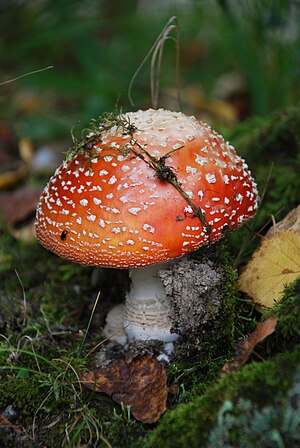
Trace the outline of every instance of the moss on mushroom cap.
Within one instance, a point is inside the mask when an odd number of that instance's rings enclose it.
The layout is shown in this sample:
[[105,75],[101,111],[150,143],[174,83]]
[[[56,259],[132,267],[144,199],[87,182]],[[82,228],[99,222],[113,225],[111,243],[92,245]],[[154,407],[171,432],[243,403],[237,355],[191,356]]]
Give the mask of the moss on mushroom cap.
[[89,142],[69,160],[61,165],[50,180],[38,204],[36,228],[37,237],[44,246],[61,256],[81,263],[119,268],[145,266],[166,261],[181,256],[221,237],[226,229],[233,229],[251,218],[255,213],[257,206],[257,194],[256,185],[244,161],[236,154],[235,150],[207,125],[178,112],[151,109],[121,115],[109,126],[100,126],[101,132],[89,135]]

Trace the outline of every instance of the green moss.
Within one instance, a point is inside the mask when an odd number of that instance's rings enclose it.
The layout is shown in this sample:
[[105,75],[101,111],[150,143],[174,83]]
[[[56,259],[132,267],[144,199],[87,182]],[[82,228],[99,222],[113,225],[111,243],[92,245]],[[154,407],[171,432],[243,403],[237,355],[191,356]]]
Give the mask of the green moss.
[[12,410],[17,415],[19,420],[26,424],[32,423],[32,419],[34,414],[47,394],[39,389],[39,382],[34,378],[28,378],[24,371],[25,378],[13,377],[9,377],[0,383],[0,409],[3,413],[7,407],[11,406]]
[[282,300],[272,308],[264,313],[263,320],[271,316],[278,318],[278,324],[277,322],[276,332],[265,341],[266,353],[271,354],[293,350],[294,346],[300,342],[300,299],[295,289],[299,286],[299,279],[285,287]]
[[[225,442],[228,427],[232,433],[231,423],[226,420],[224,411],[226,403],[231,403],[235,411],[229,415],[234,419],[234,425],[243,427],[244,418],[261,418],[265,406],[272,408],[274,396],[284,398],[291,385],[294,367],[299,360],[299,337],[300,307],[294,284],[286,288],[283,300],[263,317],[273,315],[279,318],[276,332],[265,340],[257,349],[264,359],[277,355],[272,360],[247,365],[238,373],[220,379],[219,372],[225,362],[234,356],[235,340],[250,333],[260,317],[250,304],[237,295],[235,286],[236,272],[222,242],[202,251],[215,259],[224,267],[222,311],[218,321],[211,306],[212,324],[199,339],[200,350],[189,357],[183,357],[170,367],[170,382],[176,382],[180,389],[179,399],[170,399],[170,406],[177,406],[172,410],[168,411],[142,445],[140,438],[154,428],[124,417],[120,408],[107,397],[87,391],[80,392],[76,378],[67,367],[69,361],[77,372],[87,366],[80,349],[81,340],[77,334],[78,322],[83,329],[89,318],[95,290],[90,284],[91,269],[66,262],[45,251],[37,244],[17,241],[4,231],[0,236],[0,259],[1,331],[7,339],[4,345],[12,348],[0,354],[0,365],[7,367],[9,354],[12,370],[3,369],[0,387],[0,414],[10,404],[16,412],[17,423],[24,425],[29,433],[35,413],[44,399],[48,397],[36,420],[40,442],[52,447],[64,440],[66,425],[70,430],[73,447],[88,442],[91,428],[93,433],[92,439],[102,447],[106,443],[93,432],[95,427],[102,431],[114,447],[153,446],[161,447],[204,446],[209,440]],[[250,129],[236,138],[237,146],[253,168],[259,159],[264,161],[263,166],[256,169],[258,183],[262,191],[269,172],[270,153],[274,162],[273,173],[258,218],[253,223],[253,229],[265,224],[268,214],[292,208],[297,199],[300,186],[296,168],[300,168],[299,143],[299,110],[295,108],[286,113],[262,121],[256,130]],[[40,367],[47,374],[42,377],[30,370],[38,370],[34,354],[13,359],[12,353],[16,346],[33,351],[27,336],[32,338],[34,350],[50,362],[56,357],[62,360],[59,371],[40,360]],[[245,226],[231,233],[229,241],[230,246],[240,248],[244,240],[247,245],[251,235]],[[27,309],[25,314],[23,289],[13,269],[18,271],[26,295]],[[228,442],[240,446],[239,432],[235,432],[234,438]],[[46,435],[42,433],[43,418],[51,427]],[[253,247],[251,242],[242,253],[247,258]],[[221,416],[225,417],[218,427],[217,418]],[[84,314],[85,304],[91,304]],[[52,336],[61,331],[62,337]],[[286,350],[291,353],[278,355]],[[276,118],[280,125],[276,129]]]
[[[75,136],[72,129],[71,133],[73,142],[73,146],[68,150],[66,158],[69,161],[78,154],[82,154],[90,158],[98,157],[93,150],[93,145],[95,145],[101,141],[102,134],[114,127],[125,135],[131,135],[135,129],[128,118],[121,113],[104,113],[97,118],[90,121],[88,128],[82,130],[79,138]],[[120,150],[127,152],[125,147]]]
[[293,158],[286,147],[286,156],[284,160],[274,158],[268,165],[261,165],[256,171],[257,181],[260,186],[261,192],[262,193],[265,188],[265,195],[256,220],[257,225],[263,225],[269,218],[271,214],[275,216],[276,221],[280,221],[288,212],[298,205],[299,198],[300,180],[298,173],[300,169],[300,146],[298,149],[298,153]]
[[300,104],[275,113],[264,119],[253,118],[237,127],[228,138],[237,149],[238,153],[244,157],[249,165],[258,185],[259,193],[262,199],[257,213],[252,222],[229,234],[229,243],[237,257],[236,261],[237,265],[246,262],[259,242],[254,233],[263,234],[272,223],[270,216],[273,215],[276,221],[280,221],[288,212],[298,205],[299,201],[300,179],[299,175],[300,169]]
[[216,340],[227,340],[231,347],[233,340],[233,329],[235,318],[236,307],[237,293],[236,285],[237,275],[237,271],[232,265],[231,260],[230,262],[226,261],[223,265],[223,272],[224,272],[222,284],[222,295],[223,299],[221,312],[221,316],[222,324],[221,323],[222,332],[219,336],[218,334]]
[[262,118],[255,117],[250,119],[234,129],[229,137],[231,141],[243,155],[249,157],[252,163],[265,161],[267,163],[270,159],[270,153],[274,159],[285,159],[285,156],[293,157],[297,154],[300,143],[300,117],[299,113],[300,105],[292,106],[283,110],[277,111],[268,117]]
[[299,399],[300,385],[300,369],[298,367],[291,386],[284,398],[280,393],[275,395],[272,404],[259,408],[252,400],[248,399],[240,398],[235,405],[231,400],[225,400],[218,413],[217,421],[213,429],[210,433],[206,446],[218,448],[239,446],[250,448],[255,448],[258,446],[273,448],[282,447],[298,447],[300,443],[300,403]]
[[234,329],[236,318],[236,301],[237,297],[236,282],[237,274],[232,265],[230,256],[223,243],[219,243],[212,248],[203,248],[198,255],[214,262],[221,267],[222,275],[222,279],[220,283],[222,300],[220,309],[217,314],[213,310],[211,318],[205,326],[202,333],[198,332],[196,340],[193,334],[192,344],[188,345],[188,351],[179,351],[180,357],[170,367],[169,371],[171,382],[178,383],[182,391],[179,401],[186,401],[204,392],[209,384],[218,377],[220,369],[224,363],[234,355]]
[[35,241],[29,243],[15,240],[6,231],[0,234],[0,256],[6,260],[0,271],[0,293],[1,317],[6,326],[5,335],[10,337],[14,334],[18,336],[27,335],[31,337],[36,337],[43,333],[48,333],[52,331],[61,331],[65,328],[70,327],[76,328],[79,322],[78,313],[83,309],[85,301],[90,304],[92,295],[96,295],[90,283],[91,268],[68,262],[56,256],[45,250]]
[[66,427],[70,442],[69,446],[80,446],[91,440],[96,441],[101,439],[103,422],[111,419],[113,415],[113,403],[108,397],[93,393],[84,388],[81,393],[75,373],[83,368],[82,361],[67,358],[54,361],[52,367],[50,359],[46,364],[39,358],[40,366],[42,371],[38,371],[37,366],[35,372],[26,366],[26,359],[22,359],[24,367],[17,368],[16,366],[3,377],[0,386],[0,413],[4,412],[9,406],[10,419],[26,428],[28,438],[24,437],[21,445],[18,445],[18,440],[8,446],[31,446],[30,442],[34,425],[38,442],[44,446],[66,446]]
[[127,448],[140,447],[139,441],[149,430],[149,425],[140,423],[131,416],[130,411],[130,407],[125,408],[123,405],[115,407],[109,426],[107,426],[105,434],[111,446],[116,448],[118,447]]
[[284,397],[291,385],[295,370],[300,361],[300,346],[298,346],[293,353],[277,355],[274,359],[259,363],[251,363],[238,372],[222,378],[208,389],[206,393],[187,404],[179,405],[175,410],[167,412],[156,429],[147,437],[141,446],[147,448],[164,446],[165,448],[198,447],[205,446],[209,436],[210,432],[216,423],[218,412],[226,399],[235,404],[241,398],[252,400],[258,408],[271,404],[278,395]]

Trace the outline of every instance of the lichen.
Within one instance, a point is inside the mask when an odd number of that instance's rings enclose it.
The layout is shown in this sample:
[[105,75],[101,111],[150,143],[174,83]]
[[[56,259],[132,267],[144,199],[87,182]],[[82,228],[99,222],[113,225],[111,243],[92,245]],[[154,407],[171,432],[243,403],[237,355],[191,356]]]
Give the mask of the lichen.
[[[254,362],[246,366],[240,371],[222,378],[208,389],[205,394],[192,400],[186,404],[179,405],[175,410],[167,412],[158,426],[140,445],[146,448],[161,446],[168,448],[177,448],[185,446],[196,447],[206,446],[212,433],[216,427],[219,413],[224,409],[224,402],[231,401],[235,407],[239,400],[251,400],[256,409],[260,410],[267,406],[276,406],[277,401],[284,402],[292,385],[295,373],[300,360],[300,345],[291,353],[277,355],[274,359],[262,362]],[[236,427],[235,446],[248,446],[239,443],[241,435]]]
[[239,398],[236,404],[229,400],[225,400],[219,410],[216,424],[209,435],[206,447],[222,448],[224,447],[233,448],[237,446],[252,448],[259,446],[272,448],[283,447],[298,447],[300,443],[300,403],[299,399],[300,389],[300,369],[298,368],[294,377],[290,388],[284,399],[280,393],[275,395],[272,405],[267,405],[260,408],[250,399]]
[[[262,317],[277,316],[278,320],[276,331],[258,346],[248,365],[235,374],[220,378],[220,369],[227,360],[233,358],[235,341],[251,332],[261,316],[245,298],[237,294],[235,286],[236,272],[221,243],[200,250],[192,264],[203,263],[205,259],[221,273],[220,303],[208,299],[204,314],[205,332],[200,325],[189,340],[190,350],[184,350],[169,367],[169,382],[178,386],[179,394],[170,397],[169,409],[156,427],[142,425],[107,397],[80,390],[75,375],[65,376],[65,368],[58,373],[40,363],[47,376],[41,379],[38,373],[32,373],[37,367],[34,352],[49,361],[59,357],[64,367],[71,361],[76,371],[85,367],[85,362],[93,362],[93,358],[83,359],[98,343],[104,316],[112,301],[117,302],[128,286],[121,271],[98,271],[101,277],[96,282],[92,269],[68,263],[44,251],[36,244],[17,241],[5,231],[0,234],[0,303],[1,307],[0,326],[4,346],[9,349],[0,353],[1,374],[0,397],[0,413],[14,411],[16,415],[8,417],[12,423],[24,427],[26,433],[14,434],[12,429],[1,427],[0,446],[32,447],[31,431],[36,410],[51,391],[49,397],[35,419],[36,443],[45,446],[63,446],[66,428],[70,428],[70,439],[74,446],[87,445],[92,429],[92,440],[100,446],[107,446],[93,430],[102,431],[112,446],[149,448],[153,446],[171,448],[186,446],[245,446],[272,446],[268,429],[278,428],[286,446],[297,446],[299,430],[295,422],[300,411],[295,397],[299,386],[299,372],[296,368],[300,361],[299,330],[299,282],[286,287],[282,301]],[[244,242],[249,245],[243,253],[244,259],[248,258],[253,248],[251,235],[268,221],[270,212],[274,214],[276,220],[298,202],[300,184],[297,170],[300,166],[299,106],[262,121],[258,127],[250,124],[247,130],[230,139],[253,167],[262,192],[269,175],[272,155],[273,166],[270,180],[257,217],[251,224],[229,234],[229,247],[239,250]],[[89,157],[91,125],[82,138],[74,141],[73,156],[77,151]],[[81,346],[82,332],[87,326],[95,298],[101,288],[101,306],[97,307],[85,345]],[[174,179],[163,160],[157,160],[160,164],[157,173]],[[14,356],[17,347],[31,351],[31,356]],[[106,126],[116,126],[115,115],[107,116]],[[25,293],[25,300],[20,282],[13,270],[18,271]],[[99,121],[94,124],[99,132]],[[136,351],[144,350],[137,344]],[[147,430],[150,434],[142,441]],[[235,260],[238,266],[241,262],[240,258]]]
[[[205,447],[264,446],[298,446],[299,428],[298,411],[292,404],[299,387],[300,376],[298,367],[300,362],[299,327],[300,316],[299,297],[299,281],[286,286],[282,301],[259,318],[265,319],[270,316],[278,317],[277,330],[255,349],[256,353],[249,364],[236,373],[220,378],[220,365],[216,359],[214,369],[212,359],[204,351],[203,368],[206,362],[206,375],[201,389],[195,380],[193,392],[187,395],[188,403],[180,404],[172,411],[167,412],[156,429],[145,439],[145,443],[140,445],[147,448],[158,446],[164,441],[166,448],[187,446],[196,447]],[[240,322],[235,322],[235,339],[246,335],[260,316],[247,301],[237,300],[236,320],[243,318]],[[282,445],[275,445],[275,439],[280,441],[278,427],[283,441]],[[199,361],[195,357],[196,371],[201,372]],[[200,383],[203,378],[200,373],[197,378]],[[210,377],[215,381],[208,385]],[[184,383],[188,375],[182,377]],[[266,359],[257,363],[258,359]]]

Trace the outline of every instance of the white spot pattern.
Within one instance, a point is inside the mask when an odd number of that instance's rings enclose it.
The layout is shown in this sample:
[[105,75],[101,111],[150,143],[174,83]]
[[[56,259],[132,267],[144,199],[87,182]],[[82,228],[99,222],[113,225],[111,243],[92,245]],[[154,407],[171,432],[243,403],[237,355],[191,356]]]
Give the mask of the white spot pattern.
[[[191,200],[205,212],[212,227],[209,236],[201,220],[197,218],[192,208],[168,182],[161,182],[140,157],[134,157],[130,150],[131,143],[128,135],[122,135],[122,130],[115,126],[103,133],[101,142],[92,147],[98,156],[88,159],[94,165],[87,170],[88,156],[80,154],[57,169],[45,190],[37,208],[37,234],[42,244],[67,258],[76,261],[85,250],[85,263],[116,267],[139,266],[166,261],[170,258],[170,250],[166,245],[167,240],[173,244],[172,253],[178,257],[222,235],[224,225],[234,228],[252,217],[257,207],[257,189],[245,162],[235,154],[235,150],[205,124],[199,122],[193,117],[187,117],[180,113],[152,109],[127,114],[127,118],[135,127],[134,139],[157,160],[171,150],[176,150],[168,158],[168,165],[172,167],[180,185]],[[65,227],[72,236],[62,242],[60,235]],[[125,146],[129,151],[129,155],[117,153]],[[154,226],[157,203],[159,223]],[[78,202],[86,211],[75,209]],[[128,208],[121,204],[135,203]]]

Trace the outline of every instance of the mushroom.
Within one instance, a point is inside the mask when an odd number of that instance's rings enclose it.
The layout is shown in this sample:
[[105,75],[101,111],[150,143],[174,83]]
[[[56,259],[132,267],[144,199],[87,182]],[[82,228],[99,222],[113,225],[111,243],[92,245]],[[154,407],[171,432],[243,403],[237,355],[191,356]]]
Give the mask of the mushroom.
[[179,336],[171,332],[170,307],[162,283],[157,274],[164,264],[220,239],[226,231],[237,227],[254,216],[258,201],[257,188],[245,162],[236,153],[233,147],[207,125],[182,113],[159,109],[148,109],[116,116],[104,116],[83,141],[74,148],[70,157],[58,168],[46,187],[37,206],[36,231],[37,238],[44,247],[67,259],[84,264],[114,268],[130,268],[131,288],[127,295],[125,307],[120,307],[117,319],[123,319],[123,327],[129,339],[156,339],[166,342],[173,342]]

